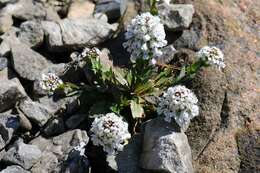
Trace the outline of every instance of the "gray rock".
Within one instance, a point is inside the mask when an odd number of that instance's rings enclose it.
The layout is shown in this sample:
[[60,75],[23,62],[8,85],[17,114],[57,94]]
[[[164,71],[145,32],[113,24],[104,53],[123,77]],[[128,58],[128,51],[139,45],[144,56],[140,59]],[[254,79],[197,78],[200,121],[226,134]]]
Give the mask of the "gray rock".
[[65,131],[65,127],[64,122],[62,118],[54,118],[54,119],[47,123],[46,127],[44,129],[44,134],[47,136],[51,136],[58,135],[64,132]]
[[29,48],[27,45],[22,44],[18,42],[19,43],[12,43],[11,48],[12,61],[12,65],[16,72],[22,77],[28,80],[33,81],[37,79],[41,74],[41,71],[48,67],[51,63],[46,60],[43,56]]
[[3,160],[3,162],[15,164],[19,165],[25,169],[30,169],[40,158],[42,153],[40,149],[36,146],[23,143],[21,140],[18,140],[6,153],[2,160]]
[[32,0],[21,0],[17,3],[13,5],[15,5],[15,10],[11,13],[14,17],[18,19],[27,21],[28,20],[44,20],[46,16],[46,12],[42,4],[40,3],[38,3]]
[[40,46],[43,42],[44,37],[44,33],[42,27],[42,25],[34,21],[25,21],[27,22],[23,22],[20,26],[20,32],[18,32],[18,37],[21,42],[29,46],[30,47],[36,48]]
[[68,158],[64,164],[63,164],[62,168],[62,172],[67,173],[88,173],[89,171],[89,162],[86,156],[82,155],[81,155],[79,151],[73,149],[70,153],[69,152]]
[[85,168],[85,173],[88,167],[87,160],[74,150],[74,147],[79,146],[82,141],[87,144],[89,139],[86,132],[78,129],[77,130],[73,130],[52,138],[48,139],[44,138],[45,137],[40,136],[36,138],[30,142],[31,144],[39,146],[39,147],[43,154],[39,162],[33,166],[32,170],[31,168],[32,173],[36,173],[43,172],[41,173],[54,172],[56,173],[61,172],[66,172],[70,173],[69,170],[76,173],[81,170],[82,172]]
[[167,30],[172,31],[178,31],[183,30],[189,27],[192,21],[193,13],[194,15],[195,11],[193,5],[189,4],[173,4],[161,3],[163,4],[159,4],[158,7],[159,15],[161,19],[163,24],[165,25]]
[[1,13],[0,14],[0,32],[1,34],[6,32],[6,31],[10,30],[13,24],[13,20],[11,15],[7,13],[7,14],[3,12]]
[[24,99],[23,102],[22,100],[18,106],[18,107],[25,115],[27,117],[35,123],[40,126],[42,126],[46,124],[48,120],[52,117],[50,110],[48,110],[48,108],[41,104],[36,102],[34,102],[28,99]]
[[96,19],[101,20],[105,22],[108,22],[108,18],[106,14],[102,13],[96,13],[92,16]]
[[85,114],[76,114],[74,115],[73,115],[69,118],[66,120],[66,125],[69,129],[73,129],[77,128],[80,124],[81,123],[87,118],[87,115]]
[[180,38],[177,39],[173,44],[177,49],[184,48],[188,48],[194,50],[198,50],[199,48],[198,43],[200,39],[202,34],[198,31],[192,29],[190,30],[184,30]]
[[3,57],[0,57],[0,71],[6,68],[7,68],[8,64],[8,62],[7,58]]
[[38,162],[34,165],[30,171],[32,172],[30,173],[50,173],[48,172],[58,173],[58,171],[55,171],[55,170],[57,166],[58,164],[59,166],[59,161],[55,155],[54,153],[50,152],[44,152],[43,151],[42,156]]
[[174,47],[173,45],[169,45],[163,48],[162,49],[163,55],[158,59],[158,63],[166,64],[170,62],[174,57],[174,56],[177,52],[177,51]]
[[73,1],[74,0],[46,0],[48,1],[44,0],[37,0],[43,3],[48,6],[52,7],[58,14],[62,16],[66,16],[68,12],[68,10],[70,6]]
[[23,112],[21,112],[18,108],[17,111],[18,109],[18,114],[19,118],[20,126],[23,130],[30,131],[32,129],[32,125],[28,118],[25,116]]
[[62,98],[58,98],[45,96],[40,98],[39,97],[39,101],[42,105],[46,106],[51,113],[54,114],[59,111],[62,111],[68,114],[71,114],[77,111],[79,108],[78,96],[68,97]]
[[114,25],[111,25],[101,20],[99,20],[92,18],[88,18],[84,19],[76,19],[72,20],[70,19],[65,19],[59,22],[61,28],[63,41],[64,46],[68,48],[80,48],[88,46],[95,46],[105,41],[111,36],[112,32],[116,29]]
[[95,6],[94,2],[92,1],[87,0],[85,1],[79,0],[77,1],[73,1],[70,6],[69,10],[68,15],[67,17],[71,19],[82,18],[88,17],[93,15],[94,10]]
[[0,45],[0,56],[4,56],[8,57],[11,49],[11,44],[15,39],[16,41],[16,37],[17,33],[19,30],[18,28],[12,27],[11,29],[2,35],[0,36],[0,40],[2,40],[1,44]]
[[25,93],[24,89],[17,78],[15,78],[11,80],[5,80],[7,79],[0,80],[1,85],[0,86],[0,112],[2,112],[6,110],[11,109],[21,98],[26,97],[26,93]]
[[145,125],[145,129],[143,143],[143,149],[141,155],[140,162],[140,166],[145,169],[152,171],[174,173],[193,173],[192,160],[190,147],[188,143],[187,136],[182,132],[177,131],[173,124],[165,122],[162,118],[158,118],[147,122]]
[[0,159],[1,161],[6,152],[5,149],[1,149],[3,150],[0,150]]
[[1,173],[30,173],[30,172],[26,170],[19,166],[15,165],[13,166],[9,166],[3,170],[1,171],[0,172]]
[[15,130],[19,128],[19,118],[18,120],[17,116],[9,114],[10,113],[3,113],[1,114],[0,115],[0,150],[2,150],[10,141],[12,137]]
[[62,38],[61,31],[59,24],[55,22],[47,21],[42,21],[41,23],[43,28],[46,40],[46,44],[49,51],[62,51],[63,42]]
[[119,153],[116,158],[118,168],[118,172],[121,173],[141,173],[141,171],[139,167],[139,163],[140,155],[142,148],[142,136],[141,134],[137,134],[133,136],[132,137],[129,142],[124,148],[122,152],[119,152]]
[[109,19],[116,19],[122,16],[124,13],[126,9],[127,5],[127,0],[99,0],[96,5],[95,9],[95,13],[103,13],[107,15]]

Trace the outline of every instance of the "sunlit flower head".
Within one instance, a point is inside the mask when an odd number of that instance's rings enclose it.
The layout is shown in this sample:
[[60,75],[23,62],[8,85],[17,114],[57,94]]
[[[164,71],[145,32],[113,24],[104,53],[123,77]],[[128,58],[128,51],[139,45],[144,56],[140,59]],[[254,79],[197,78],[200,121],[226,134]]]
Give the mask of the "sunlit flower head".
[[40,83],[39,83],[41,88],[46,91],[50,92],[54,92],[59,86],[59,85],[63,84],[63,82],[56,74],[52,73],[47,73],[49,74],[42,74],[40,81]]
[[176,122],[181,128],[181,129],[185,131],[188,127],[190,120],[199,114],[198,100],[195,94],[190,90],[184,86],[179,85],[177,86],[171,87],[165,92],[164,93],[162,97],[160,97],[159,104],[157,108],[157,113],[160,114],[164,115],[164,117],[165,121],[170,122],[171,122],[173,118]]
[[226,66],[224,62],[224,56],[222,52],[219,48],[215,47],[212,47],[206,46],[204,47],[197,52],[196,57],[203,60],[209,65],[215,66],[220,69],[225,67]]
[[167,45],[167,41],[165,39],[166,36],[163,24],[161,22],[159,17],[158,16],[154,16],[148,12],[136,16],[127,27],[127,30],[125,34],[126,41],[123,45],[131,55],[131,59],[134,63],[137,58],[148,59],[155,59],[161,56],[163,53],[161,50],[161,48]]
[[122,117],[117,116],[115,113],[109,113],[105,115],[97,118],[96,117],[92,124],[90,130],[92,134],[91,139],[94,145],[98,146],[102,146],[104,151],[108,153],[109,155],[116,154],[118,150],[119,151],[122,151],[125,143],[127,139],[131,137],[130,133],[128,131],[128,125],[127,123],[123,121]]

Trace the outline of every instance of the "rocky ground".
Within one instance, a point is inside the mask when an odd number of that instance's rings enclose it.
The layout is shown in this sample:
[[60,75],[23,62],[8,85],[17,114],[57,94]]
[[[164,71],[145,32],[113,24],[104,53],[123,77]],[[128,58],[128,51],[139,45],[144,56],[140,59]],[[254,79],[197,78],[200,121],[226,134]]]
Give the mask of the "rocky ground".
[[[178,172],[219,173],[255,173],[260,172],[260,41],[260,0],[171,0],[171,6],[163,4],[159,5],[159,14],[163,19],[167,32],[167,39],[170,45],[167,50],[169,58],[178,58],[190,61],[197,50],[206,45],[214,45],[222,49],[225,55],[226,67],[223,72],[210,68],[202,70],[190,86],[199,98],[200,106],[200,116],[193,120],[186,134],[177,132],[173,129],[165,128],[158,128],[169,126],[164,122],[152,120],[144,125],[143,133],[135,135],[123,151],[115,158],[106,158],[102,152],[91,144],[86,130],[90,128],[87,115],[78,114],[79,108],[76,96],[58,99],[49,97],[39,88],[39,79],[42,73],[53,72],[61,76],[63,80],[68,81],[79,82],[85,79],[84,73],[79,71],[69,71],[64,74],[64,67],[71,61],[70,54],[87,46],[98,46],[113,59],[114,65],[127,66],[128,56],[122,46],[124,28],[138,12],[148,10],[146,1],[108,0],[91,1],[81,0],[0,0],[0,131],[0,173],[40,173],[55,172],[78,173],[89,172],[115,172],[115,166],[120,173],[144,173],[153,171]],[[88,144],[84,158],[75,149],[82,141]],[[176,48],[177,52],[172,52],[171,45]],[[160,141],[154,145],[155,140]]]

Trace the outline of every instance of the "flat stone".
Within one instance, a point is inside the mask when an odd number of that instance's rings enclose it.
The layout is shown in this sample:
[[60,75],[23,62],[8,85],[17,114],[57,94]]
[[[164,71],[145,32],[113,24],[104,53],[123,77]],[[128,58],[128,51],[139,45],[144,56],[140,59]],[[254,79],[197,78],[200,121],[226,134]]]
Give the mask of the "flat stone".
[[27,22],[23,22],[20,26],[20,31],[18,33],[18,37],[21,42],[29,46],[29,47],[36,48],[40,46],[43,42],[44,36],[44,32],[41,24],[38,23],[34,21],[25,21]]
[[37,79],[41,74],[41,71],[49,66],[51,63],[46,60],[43,56],[29,48],[27,45],[22,44],[18,42],[11,44],[11,49],[12,65],[16,72],[22,77],[28,80],[33,81]]
[[170,123],[164,121],[163,118],[157,118],[146,122],[143,143],[143,149],[141,154],[140,163],[141,167],[150,171],[160,172],[177,173],[193,173],[191,151],[190,147],[188,143],[187,136],[182,132],[176,131],[176,128]]
[[36,102],[34,102],[28,99],[24,99],[26,100],[21,101],[18,107],[25,115],[27,117],[35,123],[40,126],[42,126],[46,124],[47,122],[52,116],[51,112],[48,109],[48,108],[41,104]]
[[30,169],[40,158],[42,153],[37,146],[33,145],[26,144],[19,140],[6,152],[6,153],[2,160],[5,162],[19,165],[25,169]]
[[0,150],[2,150],[8,143],[9,145],[10,140],[11,140],[14,133],[19,127],[19,120],[17,116],[7,113],[1,113],[0,116]]
[[13,166],[9,166],[3,170],[1,171],[0,172],[1,173],[30,173],[30,172],[26,170],[19,166],[15,165]]
[[171,4],[163,3],[158,5],[158,12],[163,24],[165,25],[167,30],[172,31],[178,31],[186,29],[191,25],[193,15],[195,12],[193,5],[189,4]]
[[79,19],[73,20],[69,19],[65,19],[59,22],[61,29],[62,33],[63,43],[65,47],[73,49],[82,48],[88,46],[95,46],[105,41],[111,36],[112,32],[116,29],[114,25],[111,25],[101,20],[99,20],[92,18],[87,18],[85,19]]

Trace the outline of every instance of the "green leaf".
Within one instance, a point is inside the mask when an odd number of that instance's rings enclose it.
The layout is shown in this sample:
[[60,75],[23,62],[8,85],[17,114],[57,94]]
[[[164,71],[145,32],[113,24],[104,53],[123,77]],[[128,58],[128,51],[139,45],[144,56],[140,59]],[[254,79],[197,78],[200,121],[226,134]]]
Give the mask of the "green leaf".
[[142,106],[135,101],[133,100],[131,100],[130,105],[132,116],[134,119],[137,118],[143,118],[144,116],[144,111]]
[[125,70],[120,68],[115,67],[114,66],[113,71],[115,75],[115,77],[120,84],[123,85],[127,85],[128,83],[124,76],[126,76],[126,71]]

